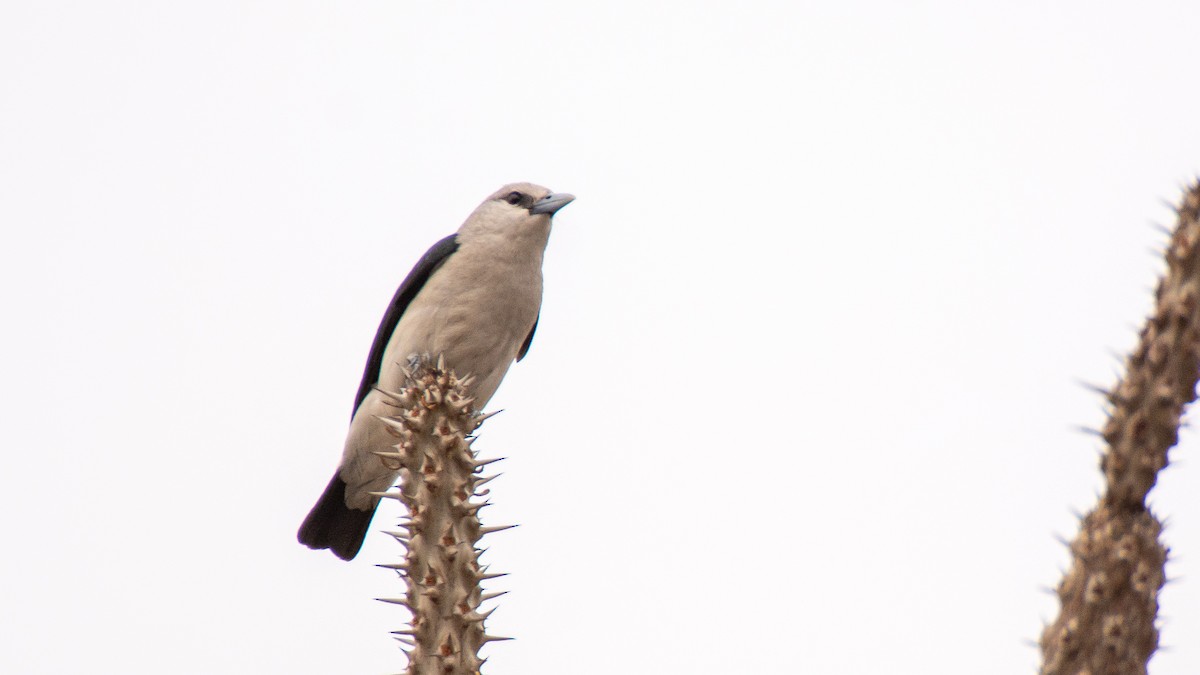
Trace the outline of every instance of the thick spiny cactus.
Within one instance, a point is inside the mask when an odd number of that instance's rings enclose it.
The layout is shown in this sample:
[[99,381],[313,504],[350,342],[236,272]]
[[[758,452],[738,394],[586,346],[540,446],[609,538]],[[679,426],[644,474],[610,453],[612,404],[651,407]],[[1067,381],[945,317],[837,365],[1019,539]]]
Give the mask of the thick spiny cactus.
[[1144,502],[1168,460],[1168,450],[1176,443],[1183,407],[1194,400],[1200,371],[1200,183],[1190,188],[1178,210],[1178,223],[1166,252],[1167,272],[1156,290],[1156,310],[1140,334],[1139,344],[1127,361],[1125,376],[1108,396],[1112,412],[1101,434],[1108,446],[1102,460],[1107,486],[1098,506],[1083,519],[1080,533],[1070,546],[1073,562],[1057,591],[1062,605],[1059,617],[1045,629],[1042,637],[1043,675],[1142,675],[1159,642],[1155,624],[1159,592],[1165,580],[1166,548],[1158,541],[1162,526]]
[[479,538],[507,527],[482,528],[477,512],[488,503],[480,500],[489,492],[481,487],[495,476],[483,477],[480,470],[491,461],[480,461],[471,446],[469,435],[488,417],[475,412],[465,391],[470,379],[460,380],[439,361],[435,368],[425,364],[408,377],[407,388],[401,392],[385,392],[397,413],[382,420],[398,440],[393,452],[377,452],[382,460],[400,472],[400,491],[380,494],[403,502],[409,513],[399,530],[389,533],[407,549],[402,563],[382,565],[396,570],[408,585],[405,597],[381,599],[407,607],[412,614],[409,628],[395,632],[397,639],[410,646],[408,675],[475,675],[483,664],[477,653],[486,642],[503,639],[485,634],[483,623],[490,612],[479,612],[481,603],[500,594],[482,594],[481,581],[502,575],[488,572],[479,562]]

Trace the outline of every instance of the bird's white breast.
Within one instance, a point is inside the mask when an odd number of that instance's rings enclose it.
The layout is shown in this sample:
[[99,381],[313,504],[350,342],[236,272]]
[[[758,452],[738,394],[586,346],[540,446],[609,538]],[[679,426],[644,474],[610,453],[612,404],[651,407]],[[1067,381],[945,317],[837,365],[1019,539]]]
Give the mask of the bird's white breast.
[[461,376],[474,375],[472,387],[476,407],[482,407],[493,395],[537,318],[542,296],[541,270],[543,245],[530,247],[521,242],[491,241],[483,237],[464,242],[429,279],[405,311],[385,351],[380,380],[382,388],[396,390],[404,385],[401,368],[413,354],[444,357],[448,366]]

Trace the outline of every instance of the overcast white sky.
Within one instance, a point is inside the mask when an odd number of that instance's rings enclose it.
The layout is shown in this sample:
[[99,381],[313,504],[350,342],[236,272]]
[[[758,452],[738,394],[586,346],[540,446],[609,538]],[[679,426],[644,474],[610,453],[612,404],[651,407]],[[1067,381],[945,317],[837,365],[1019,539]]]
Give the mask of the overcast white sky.
[[[545,264],[546,295],[531,355],[509,372],[477,448],[506,457],[486,523],[523,525],[488,542],[502,597],[489,630],[518,640],[489,646],[488,675],[656,673],[981,674],[1034,672],[1040,628],[1058,609],[1046,592],[1068,560],[1055,535],[1069,536],[1098,491],[1097,440],[1073,429],[1103,422],[1100,401],[1075,380],[1110,385],[1149,303],[1170,203],[1200,169],[1200,95],[1196,67],[1200,4],[1098,2],[322,2],[7,2],[0,5],[0,347],[0,432],[7,482],[0,494],[0,671],[7,673],[387,673],[405,665],[388,632],[402,626],[404,610],[372,601],[401,589],[376,563],[394,561],[401,549],[378,533],[351,564],[297,545],[294,532],[336,465],[368,347],[386,302],[414,261],[502,183],[527,179],[579,197],[558,215]],[[1194,431],[1188,431],[1153,497],[1174,556],[1162,602],[1164,651],[1151,663],[1153,675],[1200,673],[1200,508]],[[400,515],[389,503],[375,522],[385,528]]]

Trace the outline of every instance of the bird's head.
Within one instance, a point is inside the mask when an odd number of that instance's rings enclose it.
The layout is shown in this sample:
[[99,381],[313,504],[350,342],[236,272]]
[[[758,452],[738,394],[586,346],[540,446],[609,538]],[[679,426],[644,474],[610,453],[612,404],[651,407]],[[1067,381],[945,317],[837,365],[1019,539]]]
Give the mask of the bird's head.
[[574,195],[563,193],[553,193],[547,188],[529,183],[512,183],[501,188],[490,196],[476,209],[459,230],[460,234],[498,234],[510,239],[526,235],[548,236],[551,217],[561,208],[574,200]]

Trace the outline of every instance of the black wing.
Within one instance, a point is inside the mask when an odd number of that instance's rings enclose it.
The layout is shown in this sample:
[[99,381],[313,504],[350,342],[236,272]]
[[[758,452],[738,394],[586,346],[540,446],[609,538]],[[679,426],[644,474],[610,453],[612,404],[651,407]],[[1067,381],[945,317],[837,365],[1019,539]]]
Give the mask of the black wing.
[[436,269],[459,247],[455,235],[450,235],[437,242],[424,254],[401,284],[390,302],[376,333],[368,358],[362,380],[355,399],[353,411],[356,412],[359,406],[379,379],[384,353],[388,343],[401,317],[410,303]]
[[533,337],[537,327],[538,322],[540,319],[540,311],[538,317],[535,318],[535,322],[528,335],[524,341],[517,355],[517,361],[522,360],[527,353],[531,345]]

